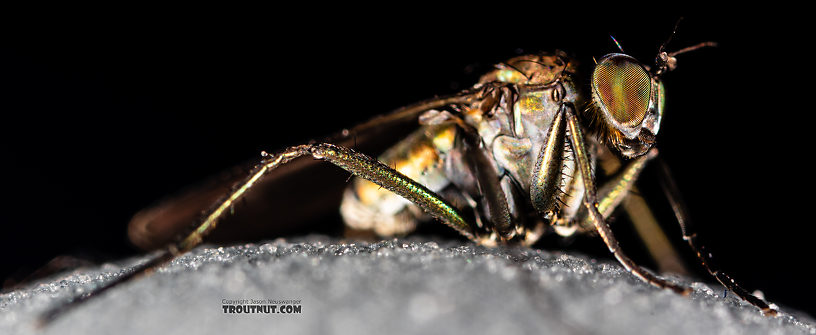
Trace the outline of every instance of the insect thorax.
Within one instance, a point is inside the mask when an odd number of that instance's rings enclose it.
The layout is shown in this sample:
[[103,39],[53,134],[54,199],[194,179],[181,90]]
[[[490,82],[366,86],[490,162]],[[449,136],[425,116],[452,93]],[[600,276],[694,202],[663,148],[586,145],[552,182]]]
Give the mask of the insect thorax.
[[[508,84],[517,94],[512,96],[507,94],[500,95],[501,101],[491,103],[489,111],[484,108],[487,98],[459,107],[463,121],[477,131],[481,141],[480,149],[485,152],[497,174],[514,219],[521,223],[537,219],[530,211],[530,195],[531,175],[554,117],[564,104],[581,105],[583,96],[574,78],[576,64],[561,52],[551,54],[529,55],[517,57],[497,65],[496,69],[484,75],[474,88],[486,90]],[[443,196],[453,204],[465,211],[472,211],[472,207],[483,208],[481,191],[473,174],[473,168],[463,156],[462,131],[455,123],[422,127],[379,157],[381,161]],[[356,179],[346,192],[341,209],[345,221],[351,228],[373,230],[379,235],[390,235],[407,233],[414,229],[416,221],[424,218],[422,211],[406,200],[365,180]],[[552,223],[556,220],[572,220],[582,200],[583,188],[572,160],[567,160],[558,198],[564,203],[559,214],[544,219]],[[571,150],[565,142],[565,150]]]

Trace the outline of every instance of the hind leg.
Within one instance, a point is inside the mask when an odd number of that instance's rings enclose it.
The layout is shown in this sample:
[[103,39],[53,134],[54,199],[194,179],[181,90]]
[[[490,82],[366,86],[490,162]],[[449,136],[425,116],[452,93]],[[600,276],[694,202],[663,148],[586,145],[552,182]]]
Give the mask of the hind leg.
[[176,246],[181,251],[186,251],[200,243],[204,236],[214,228],[219,220],[223,217],[238,199],[258,180],[266,173],[298,157],[310,155],[315,158],[329,162],[352,173],[356,176],[370,181],[406,199],[421,208],[427,213],[453,228],[471,240],[477,240],[475,226],[469,222],[460,214],[458,210],[436,193],[392,168],[371,157],[347,148],[326,143],[310,144],[292,147],[279,154],[264,160],[256,169],[247,180],[232,192],[228,198],[219,204],[198,227],[195,231]]
[[373,158],[344,147],[326,143],[302,145],[291,147],[276,155],[266,157],[243,182],[236,186],[227,197],[219,201],[217,205],[195,229],[186,238],[163,249],[147,262],[137,267],[130,272],[117,278],[90,292],[76,297],[68,303],[46,312],[41,319],[41,325],[51,321],[64,311],[131,279],[151,272],[180,254],[190,250],[202,242],[205,236],[214,229],[220,220],[231,213],[233,207],[254,184],[263,178],[265,174],[299,157],[308,156],[329,162],[348,171],[357,176],[373,182],[407,199],[432,216],[453,228],[473,241],[478,241],[476,226],[465,219],[458,210],[437,194],[419,183]]

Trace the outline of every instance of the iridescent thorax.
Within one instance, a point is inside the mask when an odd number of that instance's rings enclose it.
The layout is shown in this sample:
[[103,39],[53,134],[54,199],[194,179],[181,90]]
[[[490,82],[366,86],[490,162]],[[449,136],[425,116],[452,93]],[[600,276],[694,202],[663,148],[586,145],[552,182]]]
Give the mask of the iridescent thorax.
[[[496,69],[484,75],[473,88],[478,89],[501,83],[509,84],[518,90],[515,101],[506,101],[507,97],[502,95],[501,101],[478,101],[462,110],[463,120],[477,131],[481,142],[480,150],[489,158],[497,176],[501,176],[499,183],[514,219],[522,221],[527,214],[523,212],[531,192],[536,190],[533,174],[548,131],[563,103],[582,104],[583,95],[576,84],[575,73],[578,63],[562,52],[520,56],[496,65]],[[482,190],[473,176],[474,169],[461,153],[463,135],[458,127],[426,125],[378,158],[408,177],[422,182],[433,191],[443,193],[452,188],[464,192],[460,200],[471,205],[480,200]],[[389,222],[396,216],[403,221],[408,217],[413,221],[421,217],[421,211],[400,197],[369,182],[358,179],[346,194],[341,211],[349,225],[356,228],[368,227],[372,221]],[[546,219],[567,222],[572,220],[580,207],[584,190],[580,175],[572,160],[567,160],[557,201],[567,204],[559,214],[551,213]],[[397,233],[412,230],[415,224],[406,225],[395,223],[376,226],[380,233]],[[570,234],[576,230],[572,229],[561,233]],[[568,150],[568,145],[564,142],[562,150]]]

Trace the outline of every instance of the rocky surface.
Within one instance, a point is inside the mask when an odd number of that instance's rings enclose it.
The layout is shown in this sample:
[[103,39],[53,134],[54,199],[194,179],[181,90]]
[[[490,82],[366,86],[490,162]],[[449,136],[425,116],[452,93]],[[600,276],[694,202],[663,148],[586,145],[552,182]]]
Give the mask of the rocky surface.
[[148,256],[66,273],[0,296],[0,334],[238,334],[261,333],[296,334],[424,333],[435,334],[513,334],[536,333],[559,334],[816,334],[816,324],[807,316],[782,308],[779,317],[766,317],[756,308],[730,295],[723,297],[722,287],[673,278],[696,289],[690,298],[646,285],[611,261],[597,261],[581,256],[549,252],[526,248],[488,248],[456,242],[430,242],[423,240],[393,240],[374,243],[347,242],[322,236],[227,247],[204,246],[172,261],[152,275],[116,287],[67,312],[43,328],[34,327],[44,311],[121,274]]

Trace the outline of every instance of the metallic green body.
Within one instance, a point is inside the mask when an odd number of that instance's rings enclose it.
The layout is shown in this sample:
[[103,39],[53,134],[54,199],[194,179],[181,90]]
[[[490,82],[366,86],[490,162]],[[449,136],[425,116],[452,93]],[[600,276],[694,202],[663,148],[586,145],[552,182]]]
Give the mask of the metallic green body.
[[[388,125],[395,121],[419,118],[420,128],[383,155],[379,160],[345,147],[328,143],[307,144],[290,147],[275,155],[266,155],[246,179],[238,184],[212,208],[185,238],[169,245],[148,262],[134,270],[44,315],[44,320],[52,320],[61,312],[123,282],[150,271],[199,244],[249,191],[268,174],[299,157],[308,156],[331,163],[359,177],[345,194],[341,212],[351,228],[372,230],[381,235],[402,234],[412,230],[416,221],[429,214],[475,242],[488,246],[504,243],[532,244],[551,226],[562,236],[590,229],[600,236],[611,252],[630,273],[655,286],[688,295],[691,288],[665,280],[640,267],[624,254],[605,219],[626,197],[646,163],[658,154],[653,148],[664,110],[664,91],[660,76],[676,67],[675,55],[715,44],[706,42],[671,53],[659,49],[655,67],[650,69],[626,54],[609,54],[597,61],[591,80],[591,94],[586,95],[577,83],[576,62],[560,52],[520,56],[499,64],[470,89],[455,95],[423,101],[360,125],[345,134]],[[685,217],[682,202],[676,199],[674,187],[667,187],[667,194],[674,208],[685,239],[707,270],[721,283],[769,316],[778,313],[764,301],[741,288],[727,275],[712,265],[710,253],[706,252]],[[630,159],[618,174],[596,189],[594,172],[596,157],[608,166],[616,160],[611,149]],[[584,135],[590,124],[604,144]],[[578,108],[586,108],[588,120],[579,120]]]
[[[558,112],[566,105],[586,105],[583,94],[576,83],[576,62],[559,52],[551,54],[528,55],[513,58],[482,77],[472,90],[485,92],[482,97],[462,106],[461,115],[458,120],[447,119],[424,125],[413,135],[405,139],[378,159],[410,178],[428,186],[432,191],[448,195],[461,211],[475,211],[478,224],[492,244],[511,239],[527,244],[534,243],[548,225],[569,226],[582,221],[576,218],[582,202],[584,187],[571,155],[563,113]],[[415,202],[399,201],[399,196],[380,187],[373,188],[368,182],[356,180],[345,194],[341,212],[350,228],[371,229],[384,236],[409,232],[424,215]],[[506,202],[511,221],[516,222],[510,234],[492,234],[483,225],[492,221],[489,202],[483,189],[494,185],[498,188],[494,193],[500,193],[499,201]],[[479,167],[464,154],[468,130],[478,134],[479,142],[475,149],[490,162],[488,167]],[[498,101],[491,100],[502,87],[514,87],[516,96],[499,95]],[[476,177],[480,170],[492,170],[497,179],[485,181]],[[571,234],[576,229],[556,229],[563,234]],[[421,168],[405,162],[423,162]],[[450,136],[451,129],[455,131],[455,137]],[[394,223],[396,217],[402,224]]]

